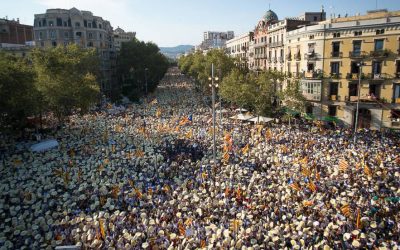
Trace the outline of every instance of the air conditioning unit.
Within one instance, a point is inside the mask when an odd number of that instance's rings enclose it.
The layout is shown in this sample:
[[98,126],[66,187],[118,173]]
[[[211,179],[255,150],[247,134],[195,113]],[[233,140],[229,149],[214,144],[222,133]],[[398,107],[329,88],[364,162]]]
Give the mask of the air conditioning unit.
[[336,101],[337,100],[337,96],[335,95],[331,95],[331,99],[332,101]]
[[374,79],[380,79],[381,78],[381,74],[374,74]]

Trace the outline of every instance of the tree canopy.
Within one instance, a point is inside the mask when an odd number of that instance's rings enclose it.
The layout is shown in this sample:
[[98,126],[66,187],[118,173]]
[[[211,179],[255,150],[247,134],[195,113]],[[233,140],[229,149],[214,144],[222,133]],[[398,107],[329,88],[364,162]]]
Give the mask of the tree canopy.
[[157,45],[150,42],[146,43],[136,39],[132,41],[123,43],[119,53],[117,71],[123,85],[122,89],[122,93],[132,100],[138,100],[141,96],[145,94],[145,84],[147,79],[147,84],[148,92],[152,92],[156,89],[159,82],[167,71],[169,66],[168,60],[160,51]]

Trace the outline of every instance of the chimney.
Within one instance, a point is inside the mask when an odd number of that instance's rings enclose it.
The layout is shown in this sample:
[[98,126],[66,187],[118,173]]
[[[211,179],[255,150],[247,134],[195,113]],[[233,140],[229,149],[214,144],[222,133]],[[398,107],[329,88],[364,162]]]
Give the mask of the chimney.
[[20,21],[19,18],[17,18],[17,22],[19,25]]

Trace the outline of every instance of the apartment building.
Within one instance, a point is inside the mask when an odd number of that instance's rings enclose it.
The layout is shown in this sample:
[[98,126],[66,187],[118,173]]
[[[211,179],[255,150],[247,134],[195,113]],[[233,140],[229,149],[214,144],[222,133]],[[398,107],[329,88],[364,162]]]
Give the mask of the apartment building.
[[113,38],[114,46],[116,51],[120,51],[122,44],[122,43],[127,42],[134,40],[136,36],[136,32],[125,32],[122,28],[118,27],[118,28],[114,30],[113,34]]
[[94,16],[90,11],[81,11],[75,8],[70,9],[49,9],[43,14],[35,14],[34,23],[34,38],[36,46],[42,48],[48,47],[63,46],[70,44],[77,44],[82,47],[87,48],[96,48],[99,54],[101,61],[102,78],[100,80],[102,93],[109,94],[114,87],[116,80],[115,76],[116,66],[116,53],[113,44],[113,29],[109,21],[104,20],[102,17]]
[[226,42],[226,51],[228,55],[236,59],[235,63],[241,67],[245,68],[249,68],[249,64],[248,55],[250,52],[250,43],[253,41],[254,37],[254,32],[250,32],[234,38]]

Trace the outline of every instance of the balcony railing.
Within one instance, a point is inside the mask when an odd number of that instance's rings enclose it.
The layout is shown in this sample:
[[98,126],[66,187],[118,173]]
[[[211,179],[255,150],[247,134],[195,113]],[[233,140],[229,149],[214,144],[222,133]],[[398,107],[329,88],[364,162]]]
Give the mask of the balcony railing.
[[295,54],[294,58],[297,60],[301,60],[301,55],[302,54],[298,53],[296,54]]
[[341,77],[341,73],[330,73],[330,77],[333,79],[340,79]]
[[370,57],[375,58],[385,58],[389,56],[390,52],[391,51],[384,49],[386,50],[382,50],[372,51],[370,53]]
[[291,61],[292,59],[292,55],[291,54],[287,54],[286,57],[286,59],[287,61]]
[[378,80],[384,80],[389,78],[390,76],[384,73],[380,73],[378,74],[367,74],[366,77],[367,79]]
[[317,57],[315,53],[313,52],[311,53],[306,53],[304,54],[304,58],[307,60],[313,60],[317,59]]
[[329,100],[332,101],[339,101],[340,99],[338,95],[337,94],[333,95],[332,94],[329,96]]
[[268,46],[272,48],[276,47],[283,46],[283,42],[279,41],[280,42],[276,42],[268,44]]
[[273,57],[272,60],[273,63],[277,63],[278,61],[277,57]]
[[367,57],[369,55],[364,51],[350,51],[349,54],[349,58],[356,59],[362,59]]
[[307,79],[322,79],[323,77],[322,73],[314,71],[310,71],[308,72],[304,72],[303,77]]
[[[346,75],[346,79],[351,80],[358,80],[359,78],[359,73],[349,73]],[[364,73],[361,74],[361,79],[365,79],[366,77]]]
[[335,51],[336,52],[331,52],[331,57],[334,58],[339,58],[343,57],[343,52],[339,52]]

